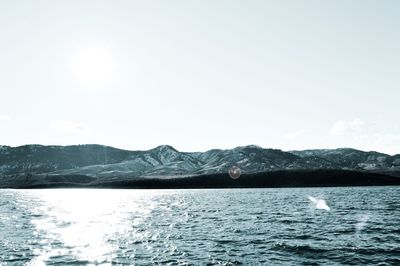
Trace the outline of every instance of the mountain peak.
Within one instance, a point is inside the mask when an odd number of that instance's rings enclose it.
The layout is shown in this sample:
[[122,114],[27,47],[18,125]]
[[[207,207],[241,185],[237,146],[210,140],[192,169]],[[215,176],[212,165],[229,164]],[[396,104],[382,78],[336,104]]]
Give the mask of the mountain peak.
[[257,149],[262,150],[263,148],[257,145],[247,145],[243,146],[239,146],[233,149]]
[[160,152],[165,151],[171,151],[178,152],[175,148],[169,145],[162,145],[158,146],[152,150],[162,151]]

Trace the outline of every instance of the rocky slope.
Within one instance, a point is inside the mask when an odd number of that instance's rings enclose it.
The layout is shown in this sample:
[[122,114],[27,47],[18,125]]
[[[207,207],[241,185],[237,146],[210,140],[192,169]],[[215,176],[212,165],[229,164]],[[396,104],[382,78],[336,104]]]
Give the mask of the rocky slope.
[[156,176],[160,177],[226,173],[231,166],[236,165],[240,167],[243,173],[251,173],[284,170],[296,170],[335,169],[397,174],[400,170],[400,155],[391,156],[386,154],[375,152],[366,152],[358,150],[345,148],[329,150],[284,151],[273,149],[266,149],[253,145],[238,147],[226,150],[215,149],[204,152],[181,152],[168,145],[159,146],[153,149],[145,151],[132,151],[117,149],[112,147],[97,145],[56,146],[26,145],[18,147],[0,146],[0,176],[5,177],[26,174],[85,176],[95,178],[142,177]]

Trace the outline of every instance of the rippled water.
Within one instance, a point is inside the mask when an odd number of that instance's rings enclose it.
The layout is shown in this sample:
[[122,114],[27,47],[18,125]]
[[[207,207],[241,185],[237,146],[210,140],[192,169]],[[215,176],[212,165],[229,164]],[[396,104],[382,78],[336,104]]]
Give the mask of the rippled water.
[[[307,264],[374,264],[391,265],[400,264],[400,187],[355,187],[351,188],[300,188],[201,190],[100,190],[78,189],[34,190],[0,190],[0,265],[89,265],[110,264],[117,265],[174,264],[182,265],[215,264],[229,265],[238,264],[286,264],[290,265]],[[316,209],[308,196],[325,199],[331,210]]]

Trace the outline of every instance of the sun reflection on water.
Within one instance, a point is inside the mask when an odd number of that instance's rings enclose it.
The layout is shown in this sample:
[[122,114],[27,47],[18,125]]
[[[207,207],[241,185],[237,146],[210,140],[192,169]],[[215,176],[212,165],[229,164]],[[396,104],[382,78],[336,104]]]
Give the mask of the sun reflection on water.
[[41,242],[41,248],[34,251],[36,257],[27,265],[43,265],[52,258],[63,257],[69,257],[73,260],[85,261],[89,264],[109,264],[112,260],[121,241],[126,241],[129,235],[129,241],[135,241],[131,238],[140,239],[140,234],[145,234],[146,232],[135,230],[146,218],[156,206],[154,198],[166,191],[114,190],[58,189],[59,190],[32,191],[32,196],[38,202],[33,211],[36,217],[31,221],[36,227],[35,235]]

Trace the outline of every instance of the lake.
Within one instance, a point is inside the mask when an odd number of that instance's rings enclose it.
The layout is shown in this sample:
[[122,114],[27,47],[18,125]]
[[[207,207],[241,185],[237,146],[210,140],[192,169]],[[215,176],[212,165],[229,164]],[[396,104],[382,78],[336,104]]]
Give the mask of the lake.
[[[256,264],[286,265],[311,264],[318,265],[365,264],[400,265],[400,187],[332,187],[326,188],[231,189],[164,190],[53,189],[45,190],[0,190],[0,265],[149,265],[154,264],[187,265],[219,265]],[[309,197],[325,200],[329,210],[318,207]]]

